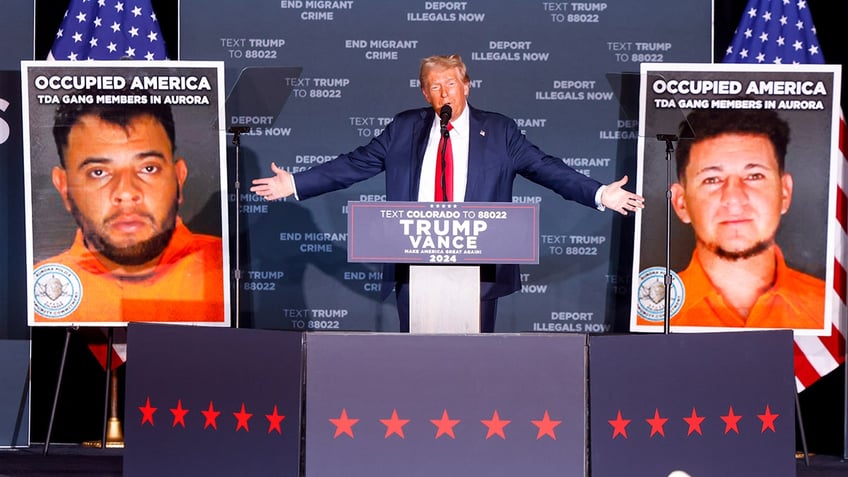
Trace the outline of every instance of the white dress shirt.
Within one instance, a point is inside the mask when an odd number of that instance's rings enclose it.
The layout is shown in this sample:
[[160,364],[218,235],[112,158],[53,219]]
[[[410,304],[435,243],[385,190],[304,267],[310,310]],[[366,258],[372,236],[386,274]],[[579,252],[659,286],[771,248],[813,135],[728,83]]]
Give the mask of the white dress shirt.
[[[468,105],[466,104],[461,114],[455,121],[451,121],[452,128],[450,134],[453,159],[453,202],[464,202],[467,180],[469,145],[469,120]],[[433,202],[435,198],[435,173],[438,148],[441,136],[441,126],[440,119],[437,114],[432,124],[427,145],[425,152],[421,171],[417,201],[422,202]]]

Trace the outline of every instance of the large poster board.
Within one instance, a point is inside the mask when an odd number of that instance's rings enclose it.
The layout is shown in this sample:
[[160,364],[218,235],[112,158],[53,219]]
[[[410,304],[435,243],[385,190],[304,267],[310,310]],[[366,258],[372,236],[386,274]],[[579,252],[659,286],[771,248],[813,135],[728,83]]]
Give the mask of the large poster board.
[[[632,298],[631,331],[659,331],[664,323],[667,299],[672,331],[713,331],[727,329],[792,328],[798,334],[829,335],[834,304],[833,271],[835,216],[836,168],[838,164],[838,101],[840,97],[840,70],[838,65],[643,64],[641,70],[641,110],[638,167],[638,190],[646,197],[647,207],[637,220],[633,276],[636,289]],[[671,192],[669,267],[671,275],[670,288],[663,285],[666,257],[666,190]],[[671,160],[665,161],[666,142],[657,140],[659,133],[679,136]]]
[[227,229],[225,133],[223,129],[223,64],[216,62],[102,62],[92,63],[22,62],[22,85],[24,100],[24,123],[25,179],[29,308],[29,325],[123,325],[132,321],[229,325],[228,233]]

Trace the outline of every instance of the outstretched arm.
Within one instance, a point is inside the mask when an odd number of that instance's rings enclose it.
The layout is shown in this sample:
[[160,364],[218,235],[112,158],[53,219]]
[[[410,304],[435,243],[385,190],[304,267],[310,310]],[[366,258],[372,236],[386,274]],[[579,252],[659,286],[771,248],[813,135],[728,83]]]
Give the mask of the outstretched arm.
[[638,210],[644,208],[644,197],[623,189],[623,186],[629,181],[626,175],[619,180],[606,185],[601,197],[601,202],[605,207],[616,211],[624,215]]
[[295,192],[292,178],[292,174],[280,168],[272,161],[271,168],[274,175],[270,177],[255,179],[252,182],[253,186],[249,190],[268,200],[274,200],[286,198]]

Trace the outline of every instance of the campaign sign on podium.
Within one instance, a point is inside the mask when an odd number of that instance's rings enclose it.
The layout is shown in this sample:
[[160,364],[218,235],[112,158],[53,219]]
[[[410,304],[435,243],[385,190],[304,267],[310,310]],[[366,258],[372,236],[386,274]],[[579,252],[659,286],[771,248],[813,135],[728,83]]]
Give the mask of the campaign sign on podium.
[[409,263],[410,333],[479,333],[480,264],[537,264],[539,260],[539,212],[537,204],[517,204],[497,202],[473,202],[469,203],[447,202],[348,202],[348,262]]

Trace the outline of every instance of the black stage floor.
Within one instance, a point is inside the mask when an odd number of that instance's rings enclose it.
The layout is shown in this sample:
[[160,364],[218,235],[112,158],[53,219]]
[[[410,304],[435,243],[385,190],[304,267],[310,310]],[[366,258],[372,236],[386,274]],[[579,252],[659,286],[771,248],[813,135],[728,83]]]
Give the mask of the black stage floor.
[[[43,447],[35,446],[25,449],[0,449],[0,477],[122,477],[122,449],[109,449],[103,450],[72,445],[51,444],[48,455],[43,457]],[[808,467],[802,457],[796,461],[797,477],[848,477],[848,461],[836,456],[811,455]]]

